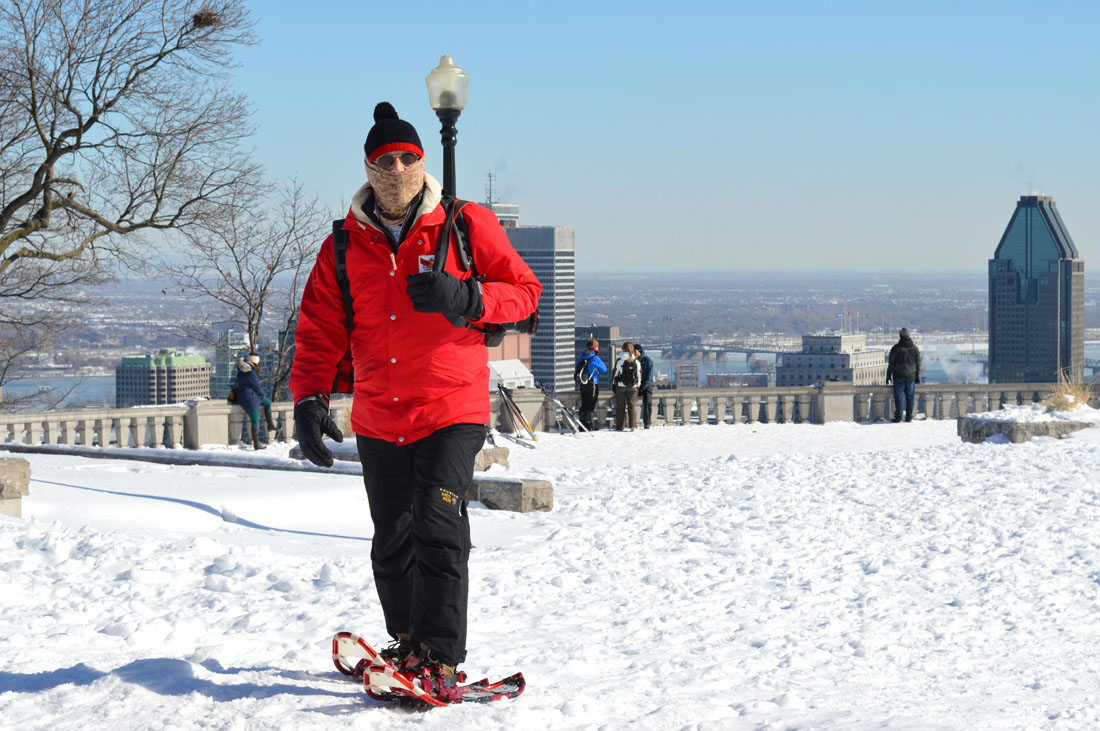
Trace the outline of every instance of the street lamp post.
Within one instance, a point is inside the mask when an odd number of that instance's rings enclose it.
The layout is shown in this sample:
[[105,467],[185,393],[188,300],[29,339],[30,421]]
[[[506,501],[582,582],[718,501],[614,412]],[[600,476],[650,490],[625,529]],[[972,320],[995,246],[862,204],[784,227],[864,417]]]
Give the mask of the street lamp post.
[[469,76],[456,66],[451,55],[442,55],[438,66],[429,73],[426,78],[430,103],[441,123],[441,138],[444,156],[443,161],[443,193],[454,197],[456,191],[455,168],[455,148],[457,140],[456,122],[466,104]]

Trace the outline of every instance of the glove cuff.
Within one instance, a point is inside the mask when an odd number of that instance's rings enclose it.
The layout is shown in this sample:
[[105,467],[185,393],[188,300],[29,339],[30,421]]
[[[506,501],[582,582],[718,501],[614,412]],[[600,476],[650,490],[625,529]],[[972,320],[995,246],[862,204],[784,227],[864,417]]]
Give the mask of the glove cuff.
[[475,277],[471,277],[465,281],[469,291],[469,303],[466,309],[462,314],[468,320],[475,321],[482,317],[484,310],[482,295],[481,283]]
[[324,405],[327,409],[330,403],[330,398],[328,394],[320,393],[305,397],[294,403],[296,407],[310,401],[317,401]]

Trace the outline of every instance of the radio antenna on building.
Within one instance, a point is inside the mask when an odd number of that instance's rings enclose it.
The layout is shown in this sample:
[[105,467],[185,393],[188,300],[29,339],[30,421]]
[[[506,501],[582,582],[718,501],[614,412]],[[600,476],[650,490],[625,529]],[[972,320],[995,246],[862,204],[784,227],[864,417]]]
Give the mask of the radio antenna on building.
[[486,205],[491,209],[494,202],[493,198],[492,187],[493,179],[493,175],[490,171],[488,174],[487,172],[486,197]]

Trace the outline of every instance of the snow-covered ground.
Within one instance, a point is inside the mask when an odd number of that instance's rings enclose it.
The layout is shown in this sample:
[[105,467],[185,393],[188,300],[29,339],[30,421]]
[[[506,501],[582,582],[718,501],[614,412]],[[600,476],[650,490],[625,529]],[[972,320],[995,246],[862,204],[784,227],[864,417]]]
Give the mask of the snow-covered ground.
[[581,437],[544,435],[535,450],[512,446],[510,474],[544,477],[555,483],[555,511],[522,515],[474,507],[468,672],[475,677],[525,672],[529,688],[519,700],[410,713],[371,701],[330,664],[330,635],[346,628],[381,643],[384,633],[369,565],[371,526],[360,479],[356,475],[282,472],[210,465],[185,467],[67,456],[28,455],[33,479],[22,519],[0,518],[0,727],[7,729],[308,729],[369,728],[564,729],[851,729],[1098,728],[1100,712],[1100,428],[1021,444],[963,444],[952,421],[907,424],[686,426]]

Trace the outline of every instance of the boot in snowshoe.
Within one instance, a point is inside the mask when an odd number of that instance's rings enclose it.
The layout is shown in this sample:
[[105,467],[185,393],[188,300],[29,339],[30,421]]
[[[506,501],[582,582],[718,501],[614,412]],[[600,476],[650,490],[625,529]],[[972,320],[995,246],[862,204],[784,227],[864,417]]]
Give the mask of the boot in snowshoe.
[[396,668],[401,668],[408,657],[413,654],[413,648],[409,633],[398,633],[390,645],[380,651],[378,654]]
[[456,666],[441,662],[428,647],[421,642],[419,651],[409,655],[401,667],[401,673],[411,680],[418,682],[422,690],[434,699],[443,703],[461,702],[462,696],[460,684],[466,682],[466,673],[457,670]]

